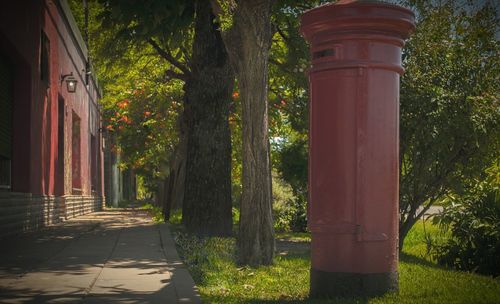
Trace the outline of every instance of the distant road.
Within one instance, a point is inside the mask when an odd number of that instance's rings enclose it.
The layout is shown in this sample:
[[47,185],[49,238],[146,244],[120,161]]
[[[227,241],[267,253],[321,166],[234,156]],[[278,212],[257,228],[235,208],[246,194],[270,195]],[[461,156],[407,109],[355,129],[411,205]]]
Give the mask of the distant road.
[[[427,217],[430,216],[435,215],[441,213],[443,211],[443,207],[441,206],[432,206],[426,211],[427,212],[423,215]],[[418,210],[419,213],[421,211],[423,207],[420,207]]]

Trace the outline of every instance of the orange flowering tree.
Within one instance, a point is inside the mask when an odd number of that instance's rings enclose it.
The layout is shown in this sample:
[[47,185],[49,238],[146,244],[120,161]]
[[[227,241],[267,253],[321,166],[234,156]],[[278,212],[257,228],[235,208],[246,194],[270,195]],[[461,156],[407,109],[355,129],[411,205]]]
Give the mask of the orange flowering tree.
[[122,166],[133,169],[145,178],[146,185],[154,189],[157,178],[163,175],[162,168],[167,162],[177,142],[176,124],[181,107],[179,91],[175,92],[175,88],[168,87],[153,91],[150,87],[138,87],[128,91],[125,98],[118,98],[114,101],[110,101],[104,111],[107,132],[114,135],[122,157]]
[[163,178],[166,173],[165,167],[173,152],[178,139],[177,126],[178,115],[182,112],[182,82],[174,80],[167,82],[163,81],[169,65],[153,54],[153,50],[148,48],[129,48],[119,60],[107,57],[100,57],[102,61],[98,69],[100,80],[103,84],[104,92],[101,102],[102,106],[103,126],[106,130],[109,138],[114,138],[110,143],[115,146],[110,148],[120,152],[121,158],[120,167],[133,169],[137,174],[142,176],[147,192],[156,192],[157,180]]

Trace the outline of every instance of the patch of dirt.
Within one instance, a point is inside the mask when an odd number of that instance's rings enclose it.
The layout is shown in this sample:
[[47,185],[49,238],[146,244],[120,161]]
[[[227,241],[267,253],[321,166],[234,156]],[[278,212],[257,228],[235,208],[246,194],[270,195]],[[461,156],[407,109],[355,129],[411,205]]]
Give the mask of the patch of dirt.
[[296,240],[279,238],[281,239],[276,239],[276,249],[277,255],[285,256],[289,254],[297,254],[301,255],[304,254],[308,254],[310,251],[310,242],[308,241]]

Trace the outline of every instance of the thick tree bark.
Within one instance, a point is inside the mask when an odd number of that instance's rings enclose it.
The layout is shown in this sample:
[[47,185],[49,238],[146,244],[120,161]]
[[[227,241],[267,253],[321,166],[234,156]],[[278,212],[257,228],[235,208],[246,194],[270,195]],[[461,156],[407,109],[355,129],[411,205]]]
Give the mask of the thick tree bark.
[[129,168],[129,169],[124,170],[122,173],[122,179],[123,199],[127,201],[135,201],[137,197],[136,188],[136,183],[135,174],[134,170]]
[[158,187],[158,198],[159,202],[158,206],[162,207],[163,216],[165,221],[169,221],[171,211],[182,208],[183,198],[184,200],[185,184],[186,153],[187,149],[185,134],[185,127],[179,127],[179,135],[180,139],[170,161],[170,170],[168,175],[165,179],[160,181]]
[[201,235],[215,235],[220,236],[231,235],[232,229],[231,170],[231,140],[228,120],[229,108],[234,81],[234,75],[230,66],[225,48],[208,1],[201,0],[196,2],[195,32],[190,75],[185,84],[185,115],[187,130],[187,151],[185,189],[183,207],[183,222],[189,232]]
[[178,157],[174,163],[174,166],[172,167],[173,179],[170,184],[173,187],[169,189],[169,196],[167,197],[171,210],[181,209],[183,204],[185,191],[186,167],[186,152],[187,146],[184,142],[180,147],[182,152],[179,152]]
[[399,230],[399,241],[398,246],[399,252],[402,252],[404,244],[404,240],[411,229],[416,222],[417,222],[418,218],[415,218],[411,217],[413,218],[408,218],[405,222],[401,223],[400,221]]
[[236,70],[242,103],[243,129],[242,139],[243,143],[243,159],[242,178],[243,188],[241,205],[239,235],[238,240],[239,263],[251,265],[272,264],[275,245],[272,212],[271,171],[268,131],[268,70],[269,50],[271,45],[272,31],[270,19],[272,1],[245,0],[239,1],[234,16],[232,27],[224,38],[233,66]]
[[168,222],[170,218],[171,210],[171,201],[169,198],[171,192],[173,188],[173,184],[175,180],[175,176],[173,175],[171,170],[171,172],[168,177],[161,181],[160,186],[160,190],[162,202],[161,204],[163,217],[166,223],[167,222]]
[[183,114],[179,118],[179,124],[178,128],[179,132],[179,140],[170,162],[170,171],[167,179],[164,180],[160,186],[162,190],[162,199],[161,204],[163,207],[163,213],[165,221],[168,221],[172,210],[174,210],[182,208],[185,190],[185,178],[187,150],[186,126]]

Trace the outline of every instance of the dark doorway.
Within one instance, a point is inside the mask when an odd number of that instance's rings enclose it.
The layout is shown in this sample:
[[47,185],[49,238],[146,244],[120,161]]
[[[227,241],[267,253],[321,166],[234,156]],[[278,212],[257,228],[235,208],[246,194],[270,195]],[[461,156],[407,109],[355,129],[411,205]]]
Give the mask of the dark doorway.
[[82,194],[81,171],[81,120],[79,116],[74,112],[72,112],[72,193],[77,195]]
[[96,136],[91,134],[91,156],[90,154],[91,162],[91,189],[94,193],[97,189],[98,174],[97,161],[98,152],[97,149],[97,145]]
[[58,137],[57,160],[56,164],[57,168],[56,175],[55,193],[57,196],[61,196],[65,194],[65,188],[64,190],[65,180],[64,168],[65,154],[65,101],[63,97],[59,95],[58,102]]
[[11,190],[12,182],[11,174],[12,160],[12,123],[13,101],[13,74],[11,65],[7,58],[0,54],[0,191]]

